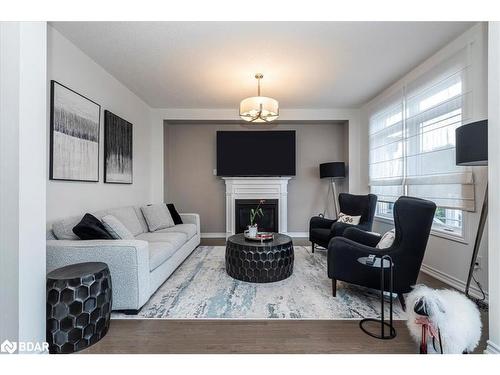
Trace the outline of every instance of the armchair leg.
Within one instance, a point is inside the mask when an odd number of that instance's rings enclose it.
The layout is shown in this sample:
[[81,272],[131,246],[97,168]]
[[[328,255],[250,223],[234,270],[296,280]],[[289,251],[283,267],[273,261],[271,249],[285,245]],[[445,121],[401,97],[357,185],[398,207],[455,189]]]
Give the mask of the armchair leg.
[[335,297],[336,297],[337,285],[337,280],[333,278],[332,279],[332,296]]
[[312,248],[312,253],[314,253],[315,247],[315,246],[314,242],[311,242]]
[[401,293],[399,293],[398,296],[398,298],[400,302],[401,306],[404,312],[405,310],[406,312],[406,304],[404,295]]

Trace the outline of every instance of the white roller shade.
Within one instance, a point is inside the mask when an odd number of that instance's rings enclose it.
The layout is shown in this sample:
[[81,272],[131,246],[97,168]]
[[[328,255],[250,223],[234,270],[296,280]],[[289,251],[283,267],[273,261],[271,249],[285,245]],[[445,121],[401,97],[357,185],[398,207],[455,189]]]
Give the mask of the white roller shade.
[[455,129],[471,120],[472,91],[468,90],[471,73],[467,48],[462,49],[430,70],[404,85],[401,90],[401,95],[397,95],[375,109],[370,117],[369,127],[370,131],[369,145],[370,153],[369,163],[371,192],[378,195],[380,201],[392,202],[402,195],[416,196],[434,201],[438,207],[471,211],[475,210],[473,174],[467,167],[455,166]]
[[370,188],[372,193],[378,196],[379,201],[394,202],[397,198],[403,194],[404,162],[403,143],[402,92],[396,94],[379,106],[380,109],[370,116],[369,129],[369,174]]

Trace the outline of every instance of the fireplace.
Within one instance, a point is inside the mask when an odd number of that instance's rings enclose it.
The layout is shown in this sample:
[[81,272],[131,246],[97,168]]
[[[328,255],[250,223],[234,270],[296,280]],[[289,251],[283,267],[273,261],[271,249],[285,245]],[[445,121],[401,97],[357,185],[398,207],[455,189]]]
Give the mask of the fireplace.
[[[275,232],[279,232],[279,225],[278,220],[279,214],[278,199],[266,199],[264,203],[261,206],[264,216],[256,218],[256,222],[260,231]],[[250,223],[249,218],[251,209],[258,207],[260,200],[258,199],[235,199],[235,233],[243,233],[247,228]]]
[[[273,201],[277,201],[277,205],[275,208],[273,220],[275,232],[287,234],[287,186],[291,177],[223,177],[226,189],[225,193],[226,203],[226,238],[237,233],[236,226],[237,219],[236,210],[236,200],[250,200],[257,202],[261,199],[265,199],[269,204]],[[241,223],[239,231],[243,231],[245,224],[248,219],[248,215],[243,215],[244,223]],[[256,207],[258,203],[254,203],[250,208]]]

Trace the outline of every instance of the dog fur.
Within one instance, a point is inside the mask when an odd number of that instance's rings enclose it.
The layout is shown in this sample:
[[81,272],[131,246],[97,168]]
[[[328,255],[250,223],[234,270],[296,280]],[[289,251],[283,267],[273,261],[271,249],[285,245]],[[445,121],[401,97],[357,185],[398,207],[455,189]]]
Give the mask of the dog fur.
[[[480,314],[479,310],[475,304],[462,294],[456,291],[443,289],[441,290],[435,290],[423,285],[417,285],[407,297],[407,313],[408,317],[407,324],[409,330],[412,336],[417,343],[421,342],[422,329],[421,325],[415,323],[416,319],[419,315],[415,313],[414,306],[422,299],[425,305],[425,310],[431,323],[440,331],[444,354],[452,354],[471,353],[478,345],[481,335],[482,324],[480,318]],[[432,338],[428,338],[428,353],[439,353],[439,345],[436,341],[436,351],[432,344]]]

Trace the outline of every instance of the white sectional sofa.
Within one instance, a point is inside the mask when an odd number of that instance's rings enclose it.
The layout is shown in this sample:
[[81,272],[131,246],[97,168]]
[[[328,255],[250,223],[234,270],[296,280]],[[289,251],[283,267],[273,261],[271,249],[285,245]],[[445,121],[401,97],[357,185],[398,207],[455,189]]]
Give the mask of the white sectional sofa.
[[109,214],[114,216],[125,225],[134,236],[135,240],[81,240],[72,232],[72,228],[80,221],[83,215],[54,222],[47,234],[47,272],[66,265],[84,262],[97,261],[107,263],[111,272],[113,295],[113,310],[128,310],[133,313],[140,309],[160,286],[191,253],[200,244],[200,220],[198,214],[180,214],[183,224],[149,233],[146,222],[139,207],[131,206],[94,212],[93,215],[100,219],[104,216]]

